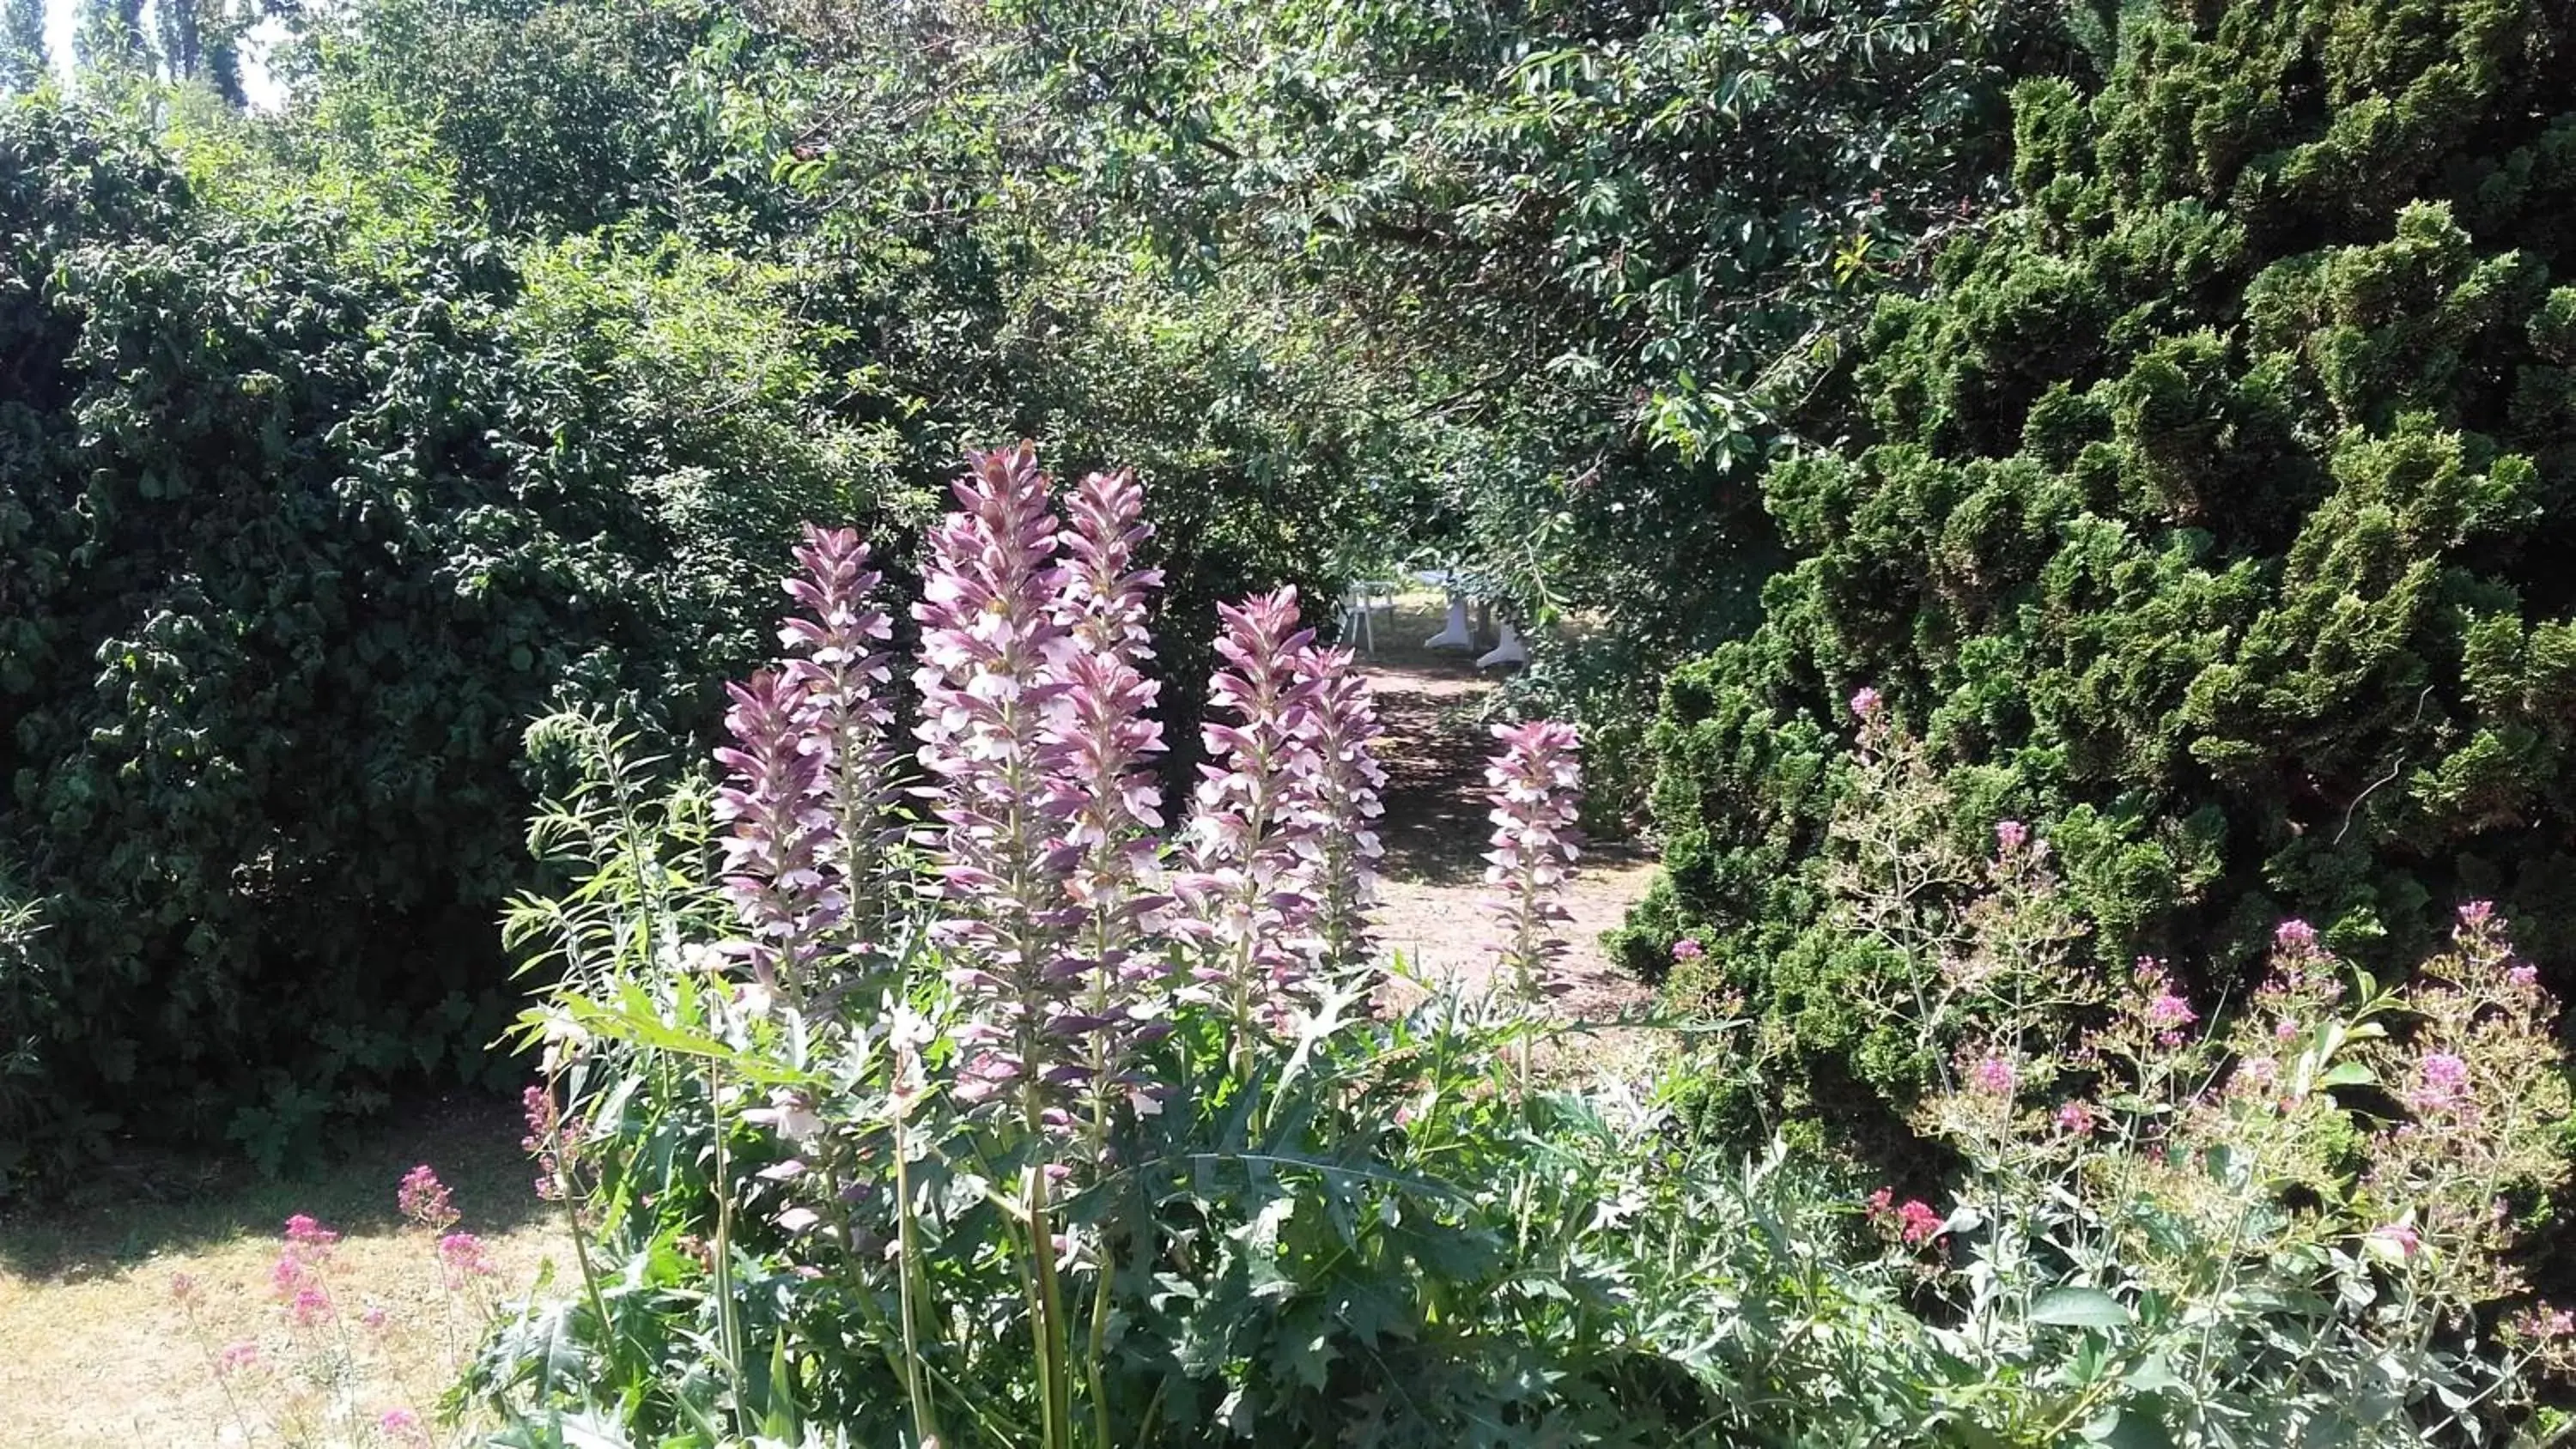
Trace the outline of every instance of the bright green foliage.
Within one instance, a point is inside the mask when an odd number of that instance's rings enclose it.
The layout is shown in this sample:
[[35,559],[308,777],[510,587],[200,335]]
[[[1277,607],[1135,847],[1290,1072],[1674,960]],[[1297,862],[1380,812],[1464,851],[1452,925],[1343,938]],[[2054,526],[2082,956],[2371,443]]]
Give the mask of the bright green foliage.
[[45,12],[43,0],[0,0],[0,94],[22,93],[33,89],[46,78],[48,59],[44,28]]
[[2053,844],[2102,964],[2154,949],[2227,979],[2282,916],[2312,918],[2339,950],[2375,960],[2422,948],[2427,927],[2463,897],[2494,897],[2559,982],[2576,939],[2575,815],[2576,519],[2576,235],[2576,35],[2552,8],[2467,0],[2209,6],[2131,22],[2118,71],[2098,98],[2042,81],[2016,95],[2020,204],[1946,250],[1929,296],[1884,302],[1849,377],[1821,403],[1813,431],[1849,431],[1859,442],[1774,468],[1765,499],[1799,562],[1767,588],[1765,626],[1672,677],[1655,734],[1669,877],[1620,942],[1632,967],[1654,974],[1685,927],[1706,933],[1716,968],[1759,977],[1753,1007],[1802,1047],[1815,1093],[1909,1094],[1920,1069],[1876,1058],[1854,1027],[1842,977],[1869,967],[1826,932],[1814,854],[1847,773],[1848,695],[1869,685],[1952,771],[1946,839],[1974,844],[2010,815]]
[[782,305],[775,275],[673,246],[643,258],[592,244],[507,254],[476,224],[432,204],[397,214],[285,197],[258,211],[212,207],[152,146],[118,139],[114,122],[43,106],[0,117],[0,377],[0,577],[0,851],[42,911],[29,961],[0,961],[0,1175],[126,1134],[233,1136],[274,1164],[331,1112],[369,1104],[384,1083],[474,1072],[508,1005],[492,921],[504,889],[524,878],[515,765],[521,724],[567,695],[615,706],[661,730],[704,727],[714,702],[701,680],[761,649],[776,558],[800,516],[881,518],[878,501],[848,491],[864,475],[861,437],[814,414],[829,385],[802,357],[816,342]]

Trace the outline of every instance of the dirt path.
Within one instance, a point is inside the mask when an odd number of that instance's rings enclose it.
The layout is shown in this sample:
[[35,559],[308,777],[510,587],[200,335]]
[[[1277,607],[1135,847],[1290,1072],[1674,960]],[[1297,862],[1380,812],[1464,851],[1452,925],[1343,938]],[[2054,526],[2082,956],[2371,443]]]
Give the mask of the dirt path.
[[[1401,952],[1426,975],[1480,986],[1491,979],[1493,935],[1483,875],[1489,832],[1482,771],[1495,744],[1473,715],[1493,676],[1479,677],[1469,654],[1426,651],[1420,644],[1441,626],[1425,600],[1407,599],[1391,620],[1380,616],[1375,658],[1362,657],[1387,731],[1382,905],[1375,915],[1382,943]],[[1570,946],[1550,987],[1558,1011],[1572,1018],[1599,1021],[1642,1006],[1651,994],[1639,982],[1615,971],[1597,944],[1600,933],[1616,925],[1651,878],[1652,858],[1630,847],[1588,848],[1568,900]]]

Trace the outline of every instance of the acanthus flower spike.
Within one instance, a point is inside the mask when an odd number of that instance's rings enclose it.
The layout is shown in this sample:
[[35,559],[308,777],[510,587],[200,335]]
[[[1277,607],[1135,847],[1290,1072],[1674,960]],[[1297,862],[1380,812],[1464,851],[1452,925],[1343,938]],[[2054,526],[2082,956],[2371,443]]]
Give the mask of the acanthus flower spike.
[[808,727],[820,763],[818,799],[834,825],[825,858],[848,901],[847,919],[853,945],[863,950],[879,944],[888,929],[890,902],[886,858],[899,835],[891,826],[893,714],[886,696],[892,679],[890,619],[874,600],[882,576],[870,566],[870,550],[853,530],[808,527],[794,556],[803,574],[785,580],[785,589],[804,611],[781,622],[780,639],[792,656],[783,671],[788,681],[804,692]]
[[1143,493],[1132,473],[1087,476],[1066,500],[1069,525],[1061,535],[1067,585],[1057,611],[1074,647],[1060,654],[1050,674],[1062,687],[1047,732],[1063,766],[1054,783],[1065,824],[1064,841],[1075,857],[1067,885],[1077,918],[1070,964],[1082,971],[1075,1020],[1091,1028],[1084,1052],[1093,1136],[1104,1133],[1110,1099],[1134,1088],[1125,1065],[1132,1047],[1160,1018],[1159,963],[1142,951],[1146,915],[1160,902],[1147,888],[1163,823],[1161,792],[1149,762],[1165,748],[1160,724],[1149,716],[1159,688],[1136,667],[1150,652],[1144,601],[1162,579],[1158,571],[1135,568],[1135,550],[1152,532],[1143,519]]
[[1182,927],[1199,943],[1201,960],[1188,991],[1227,1017],[1238,1063],[1246,1059],[1257,1033],[1281,1021],[1301,996],[1310,963],[1315,915],[1310,854],[1315,826],[1307,781],[1315,765],[1309,731],[1316,687],[1309,666],[1314,634],[1300,624],[1295,589],[1283,588],[1233,606],[1218,606],[1224,627],[1215,645],[1224,662],[1212,678],[1211,703],[1235,716],[1235,723],[1209,722],[1201,727],[1210,762],[1202,764],[1189,831],[1189,868],[1173,884],[1184,907]]
[[822,761],[807,733],[802,693],[776,672],[763,671],[744,683],[727,685],[732,704],[725,721],[736,743],[714,753],[731,774],[715,801],[715,817],[733,828],[723,843],[727,873],[725,884],[747,935],[729,948],[746,959],[760,988],[800,1001],[812,983],[810,969],[823,934],[840,920],[844,900],[827,875],[824,860],[832,831],[831,817],[822,804]]
[[1314,856],[1315,931],[1323,963],[1333,969],[1364,963],[1371,949],[1367,912],[1375,902],[1376,864],[1383,851],[1377,830],[1387,773],[1375,754],[1383,732],[1370,686],[1347,649],[1316,649],[1309,656],[1313,676],[1309,768],[1304,784],[1316,830]]
[[959,507],[933,532],[923,597],[913,611],[923,627],[916,680],[922,699],[919,760],[934,782],[925,791],[935,821],[924,830],[937,895],[948,908],[937,932],[953,954],[952,978],[971,1005],[957,1089],[970,1102],[1009,1094],[1034,1126],[1058,1103],[1076,1060],[1062,1026],[1073,1013],[1073,977],[1062,969],[1072,913],[1068,903],[1075,852],[1063,842],[1072,799],[1060,786],[1067,752],[1051,722],[1068,707],[1059,671],[1073,644],[1057,607],[1066,583],[1048,485],[1030,446],[974,454],[955,491]]
[[1487,780],[1494,829],[1485,880],[1498,891],[1492,905],[1502,929],[1498,963],[1524,997],[1534,998],[1540,990],[1547,965],[1565,949],[1556,927],[1569,918],[1560,900],[1578,859],[1580,838],[1576,826],[1580,805],[1579,737],[1571,726],[1556,721],[1536,721],[1514,726],[1494,726],[1493,734],[1503,747],[1488,765]]

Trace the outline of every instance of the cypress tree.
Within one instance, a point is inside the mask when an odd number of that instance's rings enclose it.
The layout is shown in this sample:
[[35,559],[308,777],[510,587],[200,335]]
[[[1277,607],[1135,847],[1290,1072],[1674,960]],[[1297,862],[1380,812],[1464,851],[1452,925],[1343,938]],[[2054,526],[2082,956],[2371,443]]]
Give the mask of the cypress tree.
[[1946,251],[1925,294],[1883,304],[1807,432],[1845,441],[1774,467],[1764,497],[1797,560],[1766,589],[1766,623],[1670,680],[1655,735],[1668,874],[1617,944],[1636,970],[1659,972],[1676,935],[1695,930],[1803,1059],[1808,1090],[1902,1098],[1906,1072],[1871,1057],[1833,973],[1855,967],[1822,929],[1816,853],[1845,778],[1849,693],[1872,686],[1948,772],[1959,840],[1984,839],[2003,816],[2028,820],[2055,845],[2105,964],[2153,949],[2222,977],[2251,964],[2274,922],[2304,915],[2343,953],[2380,965],[2408,960],[2460,899],[2493,898],[2561,992],[2576,982],[2576,267],[2576,10],[2514,0],[2193,0],[2130,20],[2112,77],[2095,96],[2047,79],[2016,93],[2016,204]]

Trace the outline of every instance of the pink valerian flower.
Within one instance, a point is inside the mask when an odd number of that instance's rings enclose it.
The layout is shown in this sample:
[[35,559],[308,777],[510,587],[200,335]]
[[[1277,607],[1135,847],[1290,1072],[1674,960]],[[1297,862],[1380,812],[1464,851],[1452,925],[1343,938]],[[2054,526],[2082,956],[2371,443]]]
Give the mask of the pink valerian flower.
[[2469,1098],[2470,1077],[2468,1063],[2459,1055],[2443,1052],[2429,1052],[2418,1061],[2417,1085],[2408,1096],[2408,1103],[2420,1113],[2435,1113],[2451,1111],[2465,1104]]
[[1999,852],[2008,857],[2020,852],[2031,838],[2028,826],[2020,820],[2009,819],[1998,822],[1994,830]]
[[2081,1101],[2067,1101],[2054,1113],[2054,1120],[2061,1133],[2078,1138],[2090,1137],[2096,1129],[2099,1118],[2097,1110],[2089,1104]]
[[1142,676],[1138,663],[1152,656],[1145,620],[1148,593],[1161,583],[1160,572],[1135,567],[1135,550],[1152,532],[1143,518],[1143,492],[1131,473],[1089,474],[1067,499],[1069,524],[1059,534],[1065,588],[1052,607],[1071,644],[1048,661],[1049,677],[1061,686],[1043,736],[1060,764],[1047,786],[1062,820],[1062,848],[1073,857],[1066,884],[1075,925],[1066,968],[1082,973],[1072,1015],[1058,1024],[1084,1035],[1079,1060],[1099,1123],[1109,1096],[1125,1086],[1124,1061],[1137,1040],[1164,1029],[1158,1019],[1160,962],[1144,950],[1145,919],[1160,900],[1146,889],[1163,823],[1161,788],[1150,762],[1165,749],[1161,726],[1149,716],[1160,686]]
[[922,597],[912,612],[923,628],[915,682],[921,696],[918,761],[934,782],[924,792],[933,820],[921,833],[944,909],[934,930],[956,964],[949,973],[972,1014],[960,1031],[958,1096],[971,1105],[1010,1091],[1025,1114],[1042,1115],[1080,1079],[1078,1039],[1102,1023],[1080,1021],[1073,999],[1083,973],[1066,969],[1067,941],[1079,914],[1070,904],[1078,852],[1063,843],[1076,803],[1055,785],[1066,772],[1066,748],[1052,722],[1062,714],[1067,688],[1054,666],[1074,643],[1057,605],[1068,585],[1048,482],[1029,444],[974,454],[954,490],[958,506],[932,532]]
[[2311,954],[2318,950],[2318,936],[2313,926],[2302,919],[2293,918],[2281,922],[2275,929],[2275,951],[2284,954]]
[[1172,884],[1185,909],[1174,925],[1198,943],[1201,959],[1185,989],[1230,1020],[1237,1058],[1247,1051],[1256,1031],[1274,1028],[1306,997],[1318,903],[1313,893],[1316,823],[1310,783],[1317,767],[1311,737],[1318,682],[1312,668],[1313,631],[1301,625],[1295,589],[1285,588],[1218,609],[1224,626],[1215,647],[1224,662],[1211,679],[1211,703],[1235,718],[1201,726],[1209,762],[1202,764],[1189,827],[1188,867]]
[[1383,853],[1377,828],[1386,773],[1376,754],[1383,732],[1370,686],[1347,649],[1311,649],[1306,666],[1314,677],[1308,771],[1300,784],[1314,825],[1311,888],[1317,904],[1315,927],[1323,963],[1334,968],[1355,965],[1368,958],[1370,939],[1366,913],[1375,902],[1376,863]]
[[311,1254],[322,1255],[339,1242],[340,1235],[324,1226],[308,1215],[296,1214],[286,1220],[282,1234],[288,1243]]
[[550,1089],[542,1083],[532,1083],[523,1090],[523,1117],[528,1130],[520,1146],[537,1162],[539,1171],[534,1183],[539,1198],[549,1201],[561,1201],[587,1131],[585,1118],[565,1116]]
[[203,1285],[192,1275],[183,1272],[172,1275],[169,1286],[169,1294],[173,1302],[185,1308],[193,1308],[203,1301],[204,1294]]
[[1864,726],[1872,724],[1880,713],[1882,706],[1882,697],[1874,688],[1862,687],[1849,696],[1848,706],[1854,718]]
[[2523,1310],[2507,1322],[2506,1327],[2512,1337],[2523,1342],[2546,1345],[2576,1336],[2576,1312],[2552,1307],[2544,1303]]
[[1909,1199],[1900,1204],[1894,1201],[1891,1189],[1882,1187],[1869,1196],[1866,1204],[1871,1218],[1883,1231],[1891,1232],[1907,1246],[1919,1246],[1932,1240],[1942,1232],[1945,1221],[1939,1213],[1919,1199]]
[[2505,974],[2506,983],[2515,988],[2528,990],[2537,989],[2539,983],[2537,968],[2528,963],[2518,963],[2508,968]]
[[451,1286],[460,1286],[472,1279],[494,1276],[497,1272],[479,1238],[469,1233],[451,1233],[440,1238],[437,1247],[437,1257]]
[[396,1408],[384,1412],[378,1419],[378,1431],[398,1446],[426,1446],[432,1442],[429,1432],[417,1415],[406,1409]]
[[1492,732],[1503,748],[1488,764],[1486,779],[1493,833],[1485,881],[1499,893],[1492,905],[1502,929],[1498,964],[1527,999],[1538,994],[1547,965],[1565,949],[1558,926],[1569,918],[1561,899],[1580,853],[1579,815],[1581,794],[1578,736],[1571,725],[1543,719],[1515,726],[1495,726]]
[[313,1327],[325,1321],[332,1315],[333,1305],[327,1291],[317,1284],[308,1284],[297,1289],[287,1302],[286,1309],[289,1319],[298,1327]]
[[2197,1014],[2175,989],[2163,962],[2155,957],[2141,956],[2133,964],[2132,978],[2134,995],[2131,1003],[2137,1014],[2136,1019],[2144,1023],[2158,1045],[2169,1049],[2179,1047],[2184,1039],[2183,1028],[2197,1020]]
[[391,1320],[389,1312],[382,1304],[370,1304],[360,1314],[360,1323],[367,1329],[373,1332],[383,1332],[390,1324]]
[[1670,949],[1671,958],[1677,962],[1688,962],[1698,960],[1705,956],[1705,948],[1698,940],[1690,938],[1683,938],[1674,942]]
[[2186,999],[2176,992],[2168,990],[2150,999],[2145,1006],[2145,1018],[2152,1025],[2165,1030],[2172,1030],[2189,1025],[2198,1019],[2197,1014]]
[[414,1168],[404,1176],[398,1187],[397,1202],[402,1215],[411,1222],[434,1231],[443,1231],[457,1223],[459,1215],[453,1206],[450,1193],[429,1165],[423,1164]]
[[225,1346],[217,1356],[216,1368],[219,1376],[228,1377],[257,1368],[262,1360],[257,1344],[247,1341],[236,1341]]
[[747,936],[727,949],[748,962],[754,979],[764,992],[784,992],[801,1004],[812,987],[824,936],[843,917],[846,901],[827,873],[826,853],[833,848],[834,821],[823,803],[823,751],[808,732],[806,692],[775,671],[762,671],[746,682],[726,685],[732,703],[724,721],[736,744],[714,752],[730,773],[716,800],[715,818],[732,826],[725,840],[726,886]]
[[870,551],[853,530],[807,527],[794,555],[802,574],[788,578],[783,586],[803,611],[782,621],[779,638],[792,657],[782,670],[787,683],[803,692],[802,711],[807,748],[818,755],[815,798],[831,825],[818,855],[847,904],[846,917],[856,947],[873,947],[886,928],[890,892],[883,861],[900,834],[888,823],[893,801],[892,711],[887,699],[892,673],[890,620],[874,599],[882,577],[870,565]]
[[1980,1057],[1968,1071],[1969,1086],[1982,1095],[2008,1099],[2014,1095],[2018,1084],[2018,1074],[2013,1062],[2000,1054],[1989,1052]]

